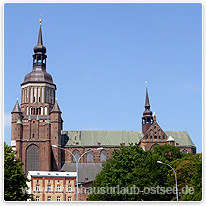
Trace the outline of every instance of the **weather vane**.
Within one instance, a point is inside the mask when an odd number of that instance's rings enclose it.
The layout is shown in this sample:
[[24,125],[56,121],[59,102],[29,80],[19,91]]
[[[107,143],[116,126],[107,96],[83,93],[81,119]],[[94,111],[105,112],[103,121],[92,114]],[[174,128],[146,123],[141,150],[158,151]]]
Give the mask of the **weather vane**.
[[[40,18],[39,21],[41,26],[42,19]],[[40,16],[41,17],[43,15],[39,14]]]
[[147,88],[147,83],[149,82],[145,81],[146,85]]

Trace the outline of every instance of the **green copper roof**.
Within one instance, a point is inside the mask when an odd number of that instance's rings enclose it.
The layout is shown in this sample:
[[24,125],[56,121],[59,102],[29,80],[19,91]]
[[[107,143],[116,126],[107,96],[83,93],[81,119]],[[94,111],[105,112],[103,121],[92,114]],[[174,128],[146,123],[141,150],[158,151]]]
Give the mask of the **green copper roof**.
[[[62,131],[62,137],[64,138],[63,142],[64,141],[66,146],[72,145],[85,146],[95,146],[99,145],[104,146],[118,146],[121,144],[119,143],[124,143],[126,147],[129,143],[136,142],[138,143],[141,138],[142,133],[138,131],[88,131],[84,130],[82,131]],[[66,142],[65,139],[69,139]]]
[[173,136],[168,136],[170,137],[166,140],[169,141],[176,141],[171,137]]
[[188,133],[186,132],[188,131],[165,131],[165,132],[169,138],[169,136],[172,136],[175,141],[176,145],[179,146],[177,145],[182,146],[195,146],[190,137]]
[[16,124],[22,124],[22,122],[19,118]]
[[[120,146],[120,143],[124,143],[126,147],[127,146],[131,143],[139,143],[139,142],[143,135],[141,131],[99,131],[101,130],[94,131],[90,130],[76,131],[68,130],[70,131],[63,131],[61,132],[62,136],[62,146],[115,146]],[[165,131],[166,135],[169,137],[171,136],[178,146],[195,146],[190,137],[186,131]]]

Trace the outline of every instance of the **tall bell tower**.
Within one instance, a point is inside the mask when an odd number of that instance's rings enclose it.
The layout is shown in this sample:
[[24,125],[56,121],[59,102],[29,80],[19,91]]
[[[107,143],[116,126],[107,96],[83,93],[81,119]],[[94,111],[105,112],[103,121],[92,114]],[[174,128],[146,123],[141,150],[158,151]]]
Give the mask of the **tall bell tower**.
[[142,131],[144,135],[153,123],[153,120],[152,111],[150,111],[150,106],[148,93],[147,88],[146,86],[146,94],[145,107],[145,111],[143,112],[142,123]]
[[[53,170],[51,162],[53,161],[52,156],[51,142],[54,142],[53,138],[57,143],[61,142],[61,131],[63,123],[61,116],[61,112],[55,112],[58,113],[58,127],[52,127],[53,123],[51,120],[51,116],[53,116],[52,108],[60,108],[55,100],[56,85],[53,82],[52,76],[46,71],[46,48],[43,44],[41,22],[40,18],[40,25],[37,45],[33,48],[34,52],[33,57],[33,68],[31,72],[25,76],[23,83],[21,85],[21,106],[19,106],[18,100],[12,112],[12,141],[11,143],[12,147],[18,151],[17,156],[20,157],[21,161],[24,162],[23,168],[26,173],[29,171],[38,171],[36,170],[45,171],[49,171]],[[60,168],[61,162],[61,158],[60,154],[56,160],[57,168]]]

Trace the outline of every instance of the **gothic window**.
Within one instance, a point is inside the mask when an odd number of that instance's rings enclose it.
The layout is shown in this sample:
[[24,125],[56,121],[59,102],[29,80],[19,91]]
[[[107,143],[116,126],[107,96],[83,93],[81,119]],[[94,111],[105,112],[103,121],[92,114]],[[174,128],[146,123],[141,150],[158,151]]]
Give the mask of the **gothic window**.
[[45,115],[47,115],[47,107],[45,107]]
[[104,150],[101,150],[100,155],[100,161],[106,161],[107,158],[107,154],[106,150],[102,149]]
[[43,115],[43,107],[40,107],[40,115]]
[[93,151],[89,151],[87,154],[87,162],[92,162],[93,160]]
[[73,154],[76,158],[76,160],[75,160],[74,156],[73,158],[74,163],[75,161],[79,159],[80,155],[80,152],[77,150],[76,149],[73,153]]
[[35,108],[31,108],[31,115],[35,115]]
[[29,109],[30,108],[26,107],[26,115],[29,115]]
[[38,108],[36,108],[36,115],[38,115]]
[[26,151],[26,174],[29,171],[38,171],[39,169],[39,150],[37,146],[33,144],[29,146]]

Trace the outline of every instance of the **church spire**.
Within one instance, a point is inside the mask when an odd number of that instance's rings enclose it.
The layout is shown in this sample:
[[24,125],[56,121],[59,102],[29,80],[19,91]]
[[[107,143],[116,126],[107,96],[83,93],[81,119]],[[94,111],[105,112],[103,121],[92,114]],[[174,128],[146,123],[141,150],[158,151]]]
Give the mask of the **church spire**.
[[37,55],[38,53],[41,54],[45,54],[46,52],[46,48],[47,47],[43,46],[43,42],[42,33],[41,24],[42,20],[40,18],[40,25],[38,39],[37,46],[34,47],[34,51]]
[[146,95],[145,106],[145,110],[150,110],[150,107],[148,94],[147,87],[146,88]]
[[38,39],[38,41],[37,45],[43,45],[42,33],[41,28],[41,23],[40,26]]
[[153,125],[153,120],[152,111],[150,111],[150,108],[149,99],[147,87],[146,88],[146,92],[145,107],[145,111],[143,112],[142,123],[142,132],[145,134],[147,130],[148,130],[151,125],[152,123]]

